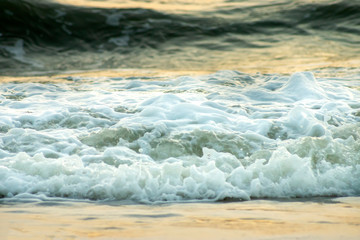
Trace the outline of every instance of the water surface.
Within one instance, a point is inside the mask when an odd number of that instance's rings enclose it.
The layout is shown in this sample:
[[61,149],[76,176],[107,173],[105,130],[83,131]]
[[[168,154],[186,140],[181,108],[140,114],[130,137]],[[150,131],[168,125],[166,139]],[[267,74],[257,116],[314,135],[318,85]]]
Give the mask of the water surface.
[[54,198],[79,200],[116,201],[143,203],[298,198],[360,196],[360,97],[359,44],[360,6],[357,1],[227,1],[219,0],[197,1],[115,1],[57,1],[3,0],[0,4],[0,75],[0,195],[5,202],[30,199],[48,201]]

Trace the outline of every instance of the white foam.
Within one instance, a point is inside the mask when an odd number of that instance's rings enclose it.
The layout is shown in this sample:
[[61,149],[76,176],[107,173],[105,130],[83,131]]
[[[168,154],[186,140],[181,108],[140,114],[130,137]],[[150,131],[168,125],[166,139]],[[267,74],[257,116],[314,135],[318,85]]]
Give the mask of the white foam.
[[311,73],[297,73],[289,77],[250,76],[238,72],[223,71],[207,76],[159,80],[150,78],[94,79],[89,82],[84,78],[74,84],[3,84],[0,89],[3,96],[0,103],[0,195],[5,197],[28,196],[66,197],[84,199],[107,199],[143,201],[178,201],[199,199],[218,200],[229,198],[244,199],[271,197],[276,198],[320,196],[347,196],[360,194],[360,140],[359,91],[326,79],[315,79]]
[[24,41],[23,39],[17,39],[13,46],[9,45],[0,45],[0,49],[4,49],[5,50],[16,60],[20,62],[30,64],[34,66],[35,67],[42,67],[42,64],[29,59],[26,56],[25,58]]
[[298,101],[303,99],[310,100],[319,100],[323,99],[327,97],[325,92],[318,84],[315,79],[314,75],[310,72],[299,72],[301,73],[296,73],[291,76],[289,80],[279,91],[283,92],[286,95],[290,98],[295,100]]

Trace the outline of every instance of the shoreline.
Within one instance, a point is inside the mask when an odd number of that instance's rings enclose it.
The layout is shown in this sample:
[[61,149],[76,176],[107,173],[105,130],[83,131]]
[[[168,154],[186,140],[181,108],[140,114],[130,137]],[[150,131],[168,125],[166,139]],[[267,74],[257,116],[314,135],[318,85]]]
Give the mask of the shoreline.
[[70,83],[77,82],[78,78],[82,78],[82,82],[87,79],[91,82],[98,78],[134,78],[132,77],[147,78],[151,77],[158,78],[175,78],[183,76],[200,76],[209,75],[217,72],[226,71],[238,71],[245,74],[255,75],[256,74],[272,75],[279,74],[285,76],[289,76],[294,73],[299,72],[313,72],[318,77],[347,77],[359,73],[360,69],[355,67],[345,68],[347,67],[326,67],[322,68],[316,68],[284,69],[281,71],[261,71],[263,69],[244,69],[240,68],[220,69],[196,69],[192,70],[178,69],[167,69],[145,68],[121,68],[99,69],[89,70],[85,69],[81,70],[53,71],[31,71],[20,73],[0,73],[0,84],[7,83]]
[[327,239],[358,239],[360,235],[360,197],[344,197],[342,198],[319,198],[307,199],[271,200],[254,200],[241,202],[189,203],[176,203],[147,205],[106,203],[76,202],[68,201],[17,203],[6,202],[0,204],[0,232],[4,239],[157,239],[191,239],[195,238],[206,239]]

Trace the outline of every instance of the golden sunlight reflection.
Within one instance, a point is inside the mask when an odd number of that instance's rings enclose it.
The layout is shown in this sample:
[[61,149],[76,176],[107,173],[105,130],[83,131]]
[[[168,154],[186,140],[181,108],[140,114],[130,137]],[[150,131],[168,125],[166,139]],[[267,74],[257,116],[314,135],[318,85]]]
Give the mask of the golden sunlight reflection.
[[[80,0],[76,1],[70,0],[57,0],[56,2],[63,4],[73,5],[78,6],[97,7],[104,8],[145,8],[154,10],[171,12],[175,11],[179,12],[184,11],[184,12],[191,11],[200,11],[211,8],[222,7],[229,5],[229,3],[226,3],[222,0],[202,0],[198,1],[186,0],[161,0],[143,1],[129,0],[125,1],[119,0],[99,1],[93,0],[94,1],[84,0]],[[245,4],[249,6],[249,3]]]
[[[89,36],[84,37],[64,35],[64,42],[58,42],[59,48],[70,49],[74,52],[53,51],[46,43],[44,49],[50,49],[50,54],[32,54],[31,49],[20,49],[26,54],[21,58],[25,63],[26,70],[21,64],[21,71],[11,68],[2,75],[21,75],[29,69],[44,74],[52,75],[69,70],[93,71],[112,69],[140,69],[154,71],[202,72],[214,72],[220,70],[236,70],[249,73],[268,73],[289,74],[299,71],[316,71],[327,68],[358,68],[360,64],[360,48],[356,48],[357,35],[351,32],[319,29],[315,27],[319,21],[315,17],[312,24],[302,23],[304,17],[300,17],[294,22],[289,14],[299,9],[299,5],[314,2],[309,0],[302,0],[301,4],[282,0],[264,1],[265,0],[245,1],[204,0],[199,1],[181,0],[154,0],[150,1],[128,0],[108,0],[104,1],[92,0],[49,0],[57,3],[88,8],[111,8],[119,11],[115,22],[109,25],[109,13],[105,11],[97,18],[98,26],[92,31],[90,24],[88,30]],[[130,18],[121,22],[120,17],[124,8],[132,8],[153,9],[161,15],[146,15],[140,20]],[[83,48],[89,47],[89,51],[79,51]],[[15,67],[19,58],[13,59]],[[76,21],[69,16],[68,21]],[[80,43],[72,45],[72,41]],[[96,42],[89,45],[88,41]],[[154,20],[152,16],[160,17]],[[134,15],[141,16],[141,12]],[[81,20],[78,25],[83,26]],[[11,49],[7,46],[2,49]],[[105,31],[106,26],[110,29]]]
[[275,237],[283,239],[296,237],[298,239],[339,239],[340,235],[345,239],[356,239],[360,234],[360,217],[359,198],[344,198],[344,203],[334,199],[335,202],[318,202],[314,201],[304,202],[259,201],[217,204],[198,203],[192,204],[142,205],[123,205],[117,206],[82,203],[71,203],[77,206],[57,205],[44,207],[33,204],[19,206],[13,205],[3,206],[0,210],[0,216],[1,226],[8,226],[7,232],[1,232],[10,239],[38,239],[44,237],[49,238],[56,237],[62,239],[70,239],[75,237],[97,239],[111,238],[142,239],[186,239],[190,238],[211,239],[216,239],[220,236],[225,239],[236,239],[240,236],[247,239],[259,239]]

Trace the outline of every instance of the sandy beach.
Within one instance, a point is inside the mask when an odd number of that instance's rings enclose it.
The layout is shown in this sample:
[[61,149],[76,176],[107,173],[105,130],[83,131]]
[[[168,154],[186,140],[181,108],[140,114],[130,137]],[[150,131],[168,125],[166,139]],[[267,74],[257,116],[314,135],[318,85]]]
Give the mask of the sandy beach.
[[65,202],[50,202],[2,204],[0,210],[2,239],[142,239],[360,239],[360,197],[349,197],[348,198],[320,199],[289,201],[256,200],[241,202],[217,203],[184,203],[152,205],[128,205],[87,203]]

